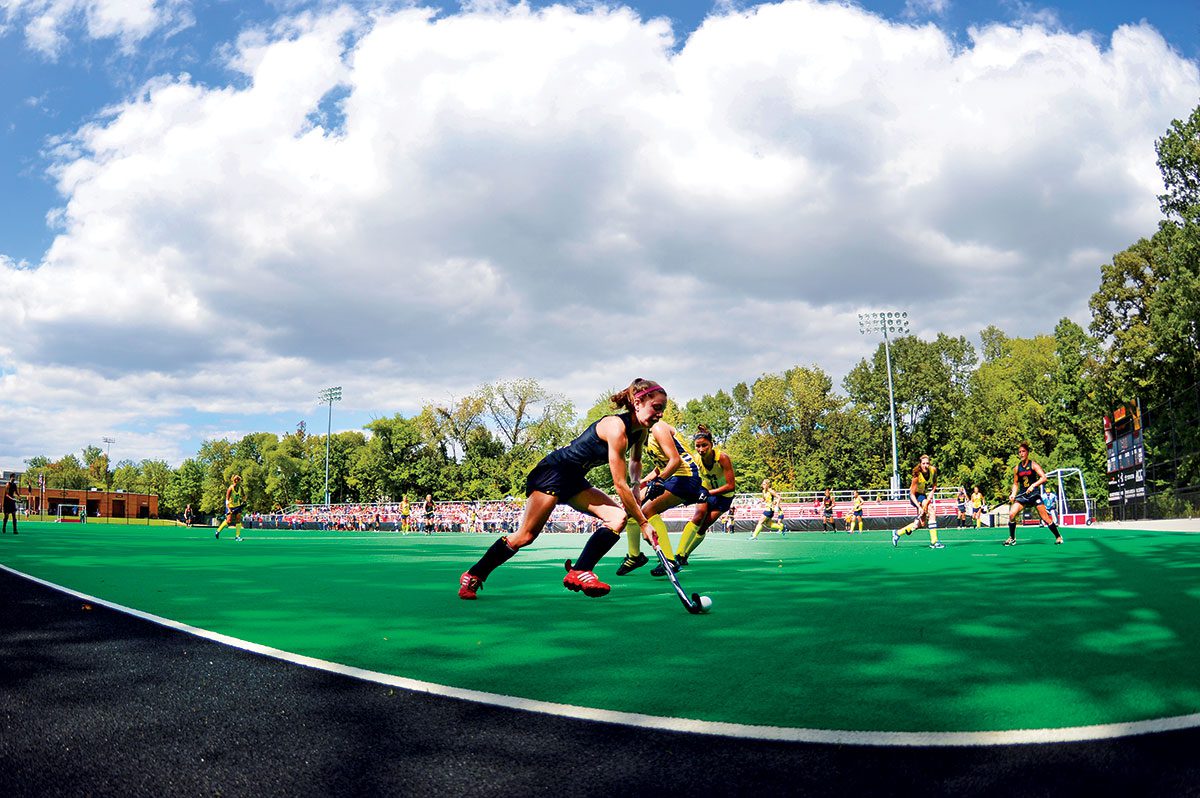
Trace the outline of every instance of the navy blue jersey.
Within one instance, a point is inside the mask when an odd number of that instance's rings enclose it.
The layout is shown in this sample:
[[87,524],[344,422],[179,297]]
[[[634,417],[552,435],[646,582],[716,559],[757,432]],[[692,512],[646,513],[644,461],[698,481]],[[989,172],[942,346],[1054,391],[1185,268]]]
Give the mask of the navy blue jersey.
[[[595,429],[606,416],[591,424],[588,428],[569,444],[548,454],[540,463],[549,466],[573,466],[585,472],[608,462],[608,443],[600,438]],[[633,416],[629,413],[620,413],[615,416],[623,421],[627,438],[633,444]],[[643,440],[645,435],[644,429],[640,433]]]
[[1033,467],[1032,460],[1024,462],[1019,462],[1015,469],[1015,476],[1019,491],[1023,493],[1028,491],[1030,487],[1038,478],[1036,472]]

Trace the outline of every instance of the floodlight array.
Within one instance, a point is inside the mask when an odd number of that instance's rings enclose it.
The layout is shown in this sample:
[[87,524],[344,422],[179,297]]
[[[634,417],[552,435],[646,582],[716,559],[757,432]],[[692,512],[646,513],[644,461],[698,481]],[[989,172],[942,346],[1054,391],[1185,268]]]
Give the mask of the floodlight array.
[[910,330],[910,324],[907,312],[895,311],[873,311],[858,314],[858,319],[860,334],[876,334],[883,333],[890,336],[907,334]]
[[342,390],[341,386],[335,386],[323,390],[319,393],[318,398],[321,403],[330,403],[342,400]]

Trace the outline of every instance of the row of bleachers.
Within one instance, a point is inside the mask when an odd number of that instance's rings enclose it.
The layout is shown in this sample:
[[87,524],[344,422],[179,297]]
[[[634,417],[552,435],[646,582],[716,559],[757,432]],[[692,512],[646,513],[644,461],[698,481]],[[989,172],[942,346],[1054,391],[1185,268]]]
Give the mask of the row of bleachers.
[[[488,533],[513,531],[519,522],[524,502],[513,499],[470,502],[462,501],[435,502],[433,513],[426,513],[421,502],[411,503],[407,525],[401,515],[401,505],[396,502],[320,505],[294,505],[280,512],[248,514],[247,525],[271,528],[292,528],[369,531],[456,532],[470,531]],[[782,493],[782,518],[788,530],[820,529],[823,519],[823,492]],[[862,491],[867,528],[884,528],[912,518],[913,510],[906,498],[888,498],[888,491]],[[732,506],[737,531],[754,528],[765,507],[758,493],[737,495]],[[591,531],[597,522],[564,504],[555,507],[546,531]],[[940,489],[934,504],[939,518],[957,516],[956,488]],[[663,516],[670,529],[677,530],[692,517],[695,508],[682,506],[666,511]],[[834,518],[841,521],[852,512],[851,491],[835,492]]]

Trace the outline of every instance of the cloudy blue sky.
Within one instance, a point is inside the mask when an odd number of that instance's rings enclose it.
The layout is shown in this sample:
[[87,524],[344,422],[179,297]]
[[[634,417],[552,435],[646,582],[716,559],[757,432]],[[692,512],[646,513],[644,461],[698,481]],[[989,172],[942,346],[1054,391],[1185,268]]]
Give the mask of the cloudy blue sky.
[[61,455],[114,436],[113,459],[159,457],[177,464],[207,438],[326,425],[317,390],[342,384],[335,429],[465,394],[484,381],[530,375],[586,407],[601,391],[638,375],[657,378],[682,400],[798,363],[816,363],[839,378],[875,345],[857,334],[856,312],[870,307],[907,309],[919,334],[974,334],[990,323],[1020,335],[1049,331],[1064,314],[1084,324],[1100,262],[1154,229],[1158,216],[1153,141],[1200,101],[1200,11],[1189,1],[888,0],[704,5],[656,0],[628,5],[346,3],[233,0],[0,0],[0,468],[17,469],[33,454]]

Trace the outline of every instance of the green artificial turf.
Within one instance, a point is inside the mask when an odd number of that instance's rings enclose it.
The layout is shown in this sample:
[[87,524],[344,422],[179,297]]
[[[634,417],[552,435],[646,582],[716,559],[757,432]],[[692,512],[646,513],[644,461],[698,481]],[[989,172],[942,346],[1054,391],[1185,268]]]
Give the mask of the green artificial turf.
[[594,600],[561,588],[562,560],[579,555],[585,536],[546,534],[495,573],[475,603],[457,599],[457,578],[491,543],[493,536],[248,531],[246,541],[214,540],[208,529],[23,524],[20,538],[0,537],[0,561],[16,570],[105,599],[209,630],[321,659],[453,686],[583,706],[704,720],[807,728],[892,731],[983,731],[1125,722],[1200,712],[1200,535],[1183,533],[1066,529],[1067,545],[1055,547],[1048,530],[1023,529],[1020,546],[1002,548],[1003,530],[942,530],[947,549],[933,552],[923,531],[891,547],[889,533],[765,535],[757,541],[712,532],[681,575],[684,587],[713,597],[711,615],[687,615],[665,579],[651,579],[648,566],[621,579],[613,575],[623,553],[623,542],[601,563],[597,573],[615,586],[611,596]]

